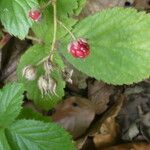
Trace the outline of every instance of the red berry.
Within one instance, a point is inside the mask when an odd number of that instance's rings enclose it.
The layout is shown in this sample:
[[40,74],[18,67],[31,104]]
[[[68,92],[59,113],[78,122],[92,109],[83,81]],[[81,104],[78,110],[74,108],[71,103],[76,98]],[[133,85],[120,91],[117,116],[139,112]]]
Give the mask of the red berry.
[[72,54],[73,57],[78,58],[83,58],[87,57],[90,53],[90,47],[88,43],[85,39],[81,38],[77,39],[79,40],[73,41],[68,45],[68,52]]
[[30,10],[29,13],[29,17],[35,21],[39,21],[41,17],[42,16],[40,11],[38,10]]

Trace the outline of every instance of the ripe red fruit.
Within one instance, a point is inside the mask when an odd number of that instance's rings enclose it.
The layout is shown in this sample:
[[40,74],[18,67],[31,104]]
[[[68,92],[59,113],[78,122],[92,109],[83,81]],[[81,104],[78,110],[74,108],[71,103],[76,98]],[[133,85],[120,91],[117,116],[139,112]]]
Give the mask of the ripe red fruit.
[[35,21],[39,21],[42,15],[41,14],[40,10],[30,10],[29,13],[29,17]]
[[73,57],[78,58],[83,58],[87,57],[90,53],[90,47],[88,43],[85,39],[81,38],[77,39],[79,40],[73,41],[68,45],[68,52],[72,54]]

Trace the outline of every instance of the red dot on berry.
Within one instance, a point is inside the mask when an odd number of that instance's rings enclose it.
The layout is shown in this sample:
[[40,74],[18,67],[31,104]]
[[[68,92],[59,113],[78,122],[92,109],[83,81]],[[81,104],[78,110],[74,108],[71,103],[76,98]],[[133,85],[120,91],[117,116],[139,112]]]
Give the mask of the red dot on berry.
[[68,52],[71,53],[72,56],[76,58],[86,58],[90,53],[90,47],[88,43],[85,39],[81,38],[77,39],[76,41],[72,41],[68,46]]
[[42,15],[40,11],[41,10],[30,10],[29,12],[29,16],[32,20],[37,21],[39,21],[40,20]]

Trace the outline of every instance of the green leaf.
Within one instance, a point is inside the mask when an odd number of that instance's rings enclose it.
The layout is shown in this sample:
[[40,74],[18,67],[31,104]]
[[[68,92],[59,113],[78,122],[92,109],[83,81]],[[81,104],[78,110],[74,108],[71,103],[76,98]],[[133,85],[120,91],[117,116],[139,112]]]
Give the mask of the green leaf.
[[[53,35],[53,9],[51,5],[48,8],[43,11],[42,18],[40,22],[34,24],[32,28],[33,31],[35,32],[36,36],[43,39],[45,43],[50,44],[50,41],[52,41]],[[76,23],[76,20],[72,18],[71,17],[72,14],[73,16],[74,10],[78,8],[78,5],[77,0],[57,0],[57,15],[58,19],[64,23],[69,29]],[[58,26],[57,34],[57,38],[61,38],[63,36],[67,33],[65,29],[60,26]],[[38,2],[43,4],[43,0]]]
[[33,119],[42,121],[46,122],[50,122],[51,121],[51,117],[49,116],[44,116],[38,112],[34,111],[30,108],[26,108],[24,107],[21,111],[18,117],[16,118],[19,119]]
[[12,149],[13,150],[49,150],[47,149],[54,150],[62,150],[60,149],[67,150],[75,150],[75,148],[73,142],[72,143],[71,138],[68,133],[64,131],[61,127],[58,126],[54,123],[44,123],[40,121],[28,120],[20,120],[12,124],[8,130],[6,130],[6,134],[10,145]]
[[24,89],[22,84],[16,83],[12,83],[14,84],[9,84],[5,86],[1,91],[0,89],[0,128],[4,128],[6,127],[13,122],[18,115],[21,109],[21,107],[23,96]]
[[81,11],[85,5],[87,0],[77,0],[78,4],[78,8],[73,12],[77,15],[79,15]]
[[[26,53],[22,56],[20,62],[18,66],[17,73],[20,83],[21,81],[24,85],[26,90],[27,90],[27,94],[28,98],[34,101],[35,103],[36,104],[43,108],[48,110],[51,108],[61,100],[63,95],[64,95],[64,90],[65,85],[64,81],[63,81],[59,71],[57,70],[56,70],[53,72],[52,77],[57,81],[57,85],[56,92],[58,95],[59,96],[51,95],[46,95],[42,97],[42,95],[38,87],[37,81],[39,77],[45,74],[42,63],[37,69],[37,76],[36,80],[32,81],[29,81],[22,77],[22,69],[28,65],[35,65],[45,57],[48,56],[50,48],[48,46],[40,45],[34,45],[34,46],[28,49]],[[56,52],[54,59],[54,62],[58,64],[61,68],[63,65],[63,64]]]
[[114,8],[113,9],[109,9],[88,17],[80,22],[76,25],[73,31],[76,37],[80,37],[87,38],[91,48],[91,53],[89,57],[84,60],[73,58],[67,51],[67,46],[70,41],[70,36],[66,37],[62,45],[64,55],[70,63],[72,63],[76,68],[90,76],[95,78],[99,80],[102,80],[108,83],[121,85],[122,84],[131,84],[134,82],[138,82],[149,77],[150,73],[150,41],[149,43],[150,35],[150,15],[143,12],[138,12],[134,9]]
[[0,150],[10,150],[10,148],[6,138],[4,130],[0,130]]
[[29,28],[32,26],[33,22],[28,16],[29,10],[34,9],[32,8],[37,8],[38,6],[37,0],[1,0],[0,3],[0,15],[1,21],[7,31],[11,34],[15,36],[21,38],[19,39],[24,39],[25,37],[28,33]]

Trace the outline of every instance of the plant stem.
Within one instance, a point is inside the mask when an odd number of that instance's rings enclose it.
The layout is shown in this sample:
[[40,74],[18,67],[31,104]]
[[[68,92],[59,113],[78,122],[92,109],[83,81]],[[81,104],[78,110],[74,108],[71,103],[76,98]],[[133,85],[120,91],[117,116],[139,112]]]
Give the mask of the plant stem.
[[46,9],[52,2],[52,0],[50,0],[46,3],[44,4],[39,8],[42,10]]
[[57,11],[56,4],[56,0],[54,0],[52,1],[53,9],[53,14],[54,20],[53,18],[54,24],[53,39],[51,47],[51,50],[49,56],[44,57],[43,59],[36,64],[36,66],[38,66],[48,59],[50,58],[51,61],[53,61],[53,56],[56,49],[55,45],[56,41],[57,31]]
[[61,21],[57,20],[58,23],[70,34],[74,41],[75,39],[76,41],[76,38],[72,32],[64,25]]
[[45,57],[36,64],[36,66],[38,66],[48,59],[50,57],[48,56]]
[[56,43],[57,29],[57,11],[56,4],[57,0],[54,0],[52,4],[53,6],[53,19],[54,25],[53,38],[51,49],[50,53],[50,57],[51,61],[53,60],[53,56],[56,49],[55,45]]
[[35,41],[41,44],[42,43],[44,42],[41,40],[41,39],[27,35],[26,38],[27,39],[34,41]]

